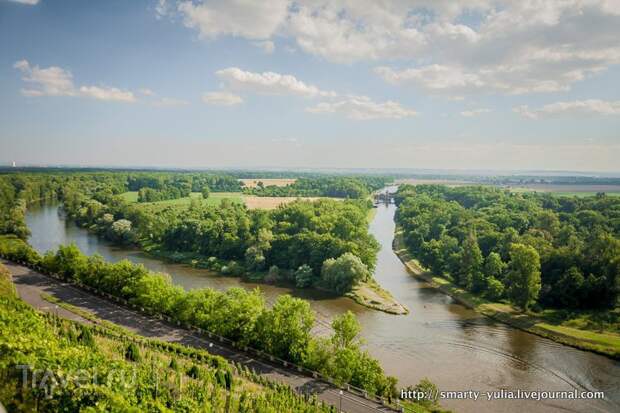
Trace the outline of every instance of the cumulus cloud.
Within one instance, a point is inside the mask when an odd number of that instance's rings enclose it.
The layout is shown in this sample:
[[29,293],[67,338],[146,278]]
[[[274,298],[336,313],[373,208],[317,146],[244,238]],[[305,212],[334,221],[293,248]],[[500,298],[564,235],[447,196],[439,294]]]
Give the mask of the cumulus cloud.
[[112,87],[87,86],[83,86],[79,88],[80,95],[101,100],[132,102],[136,101],[134,94],[131,92]]
[[214,0],[200,3],[182,1],[178,8],[186,25],[199,31],[201,37],[211,39],[221,35],[227,35],[262,41],[272,40],[275,35],[291,38],[300,50],[333,62],[381,61],[377,74],[391,83],[401,85],[410,84],[432,94],[500,93],[513,94],[556,92],[569,90],[574,83],[600,72],[620,62],[620,2],[611,0],[554,0],[542,1],[474,0],[463,1],[421,0],[378,2],[374,0],[279,0],[267,2],[254,2]]
[[241,0],[213,0],[205,3],[195,3],[191,1],[181,1],[178,6],[178,10],[184,16],[184,24],[188,27],[196,29],[202,38],[212,39],[222,35],[228,35],[242,37],[250,39],[269,39],[286,17],[288,5],[288,0],[253,1]]
[[82,96],[102,100],[132,102],[136,100],[134,94],[131,92],[112,87],[100,86],[82,86],[78,88],[74,84],[72,75],[70,71],[54,66],[42,69],[38,66],[31,66],[29,62],[25,60],[14,63],[14,67],[23,73],[22,80],[30,87],[22,89],[23,96]]
[[292,95],[312,98],[313,97],[334,97],[338,95],[335,92],[322,90],[315,86],[307,84],[297,79],[291,75],[287,75],[271,72],[258,73],[245,71],[235,67],[218,70],[215,74],[226,83],[231,88],[237,90],[249,91],[255,93],[269,95]]
[[307,108],[306,111],[311,113],[320,114],[339,113],[345,115],[348,119],[361,120],[384,119],[400,119],[417,115],[416,111],[402,107],[398,102],[388,101],[380,103],[372,101],[369,97],[363,96],[349,96],[344,99],[331,102],[323,102],[319,103],[315,106]]
[[468,110],[460,112],[461,115],[465,117],[473,117],[478,116],[482,114],[491,112],[491,110],[486,108],[482,108],[478,109]]
[[213,105],[226,106],[234,106],[243,103],[243,99],[239,96],[228,92],[209,92],[204,94],[202,99],[204,103]]
[[620,115],[620,101],[607,101],[595,99],[582,100],[559,102],[546,105],[538,109],[530,109],[529,106],[525,105],[514,108],[513,111],[527,118],[534,119],[562,115]]

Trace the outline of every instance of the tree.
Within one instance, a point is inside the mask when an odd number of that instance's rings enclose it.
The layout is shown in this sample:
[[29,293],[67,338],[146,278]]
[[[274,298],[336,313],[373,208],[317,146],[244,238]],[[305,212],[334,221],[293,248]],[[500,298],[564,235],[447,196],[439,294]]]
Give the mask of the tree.
[[210,194],[210,188],[206,185],[202,188],[201,192],[203,199],[205,199],[209,198]]
[[369,271],[365,264],[356,256],[351,253],[346,253],[335,259],[331,258],[324,261],[321,272],[321,279],[325,286],[331,290],[339,294],[343,294],[349,291],[360,282],[368,280],[371,276]]
[[518,243],[513,243],[510,248],[510,262],[508,268],[509,294],[513,302],[526,310],[537,300],[541,287],[541,271],[540,258],[538,253],[533,247]]
[[295,280],[295,284],[297,288],[306,288],[311,286],[314,280],[314,276],[312,268],[305,264],[297,268],[294,274]]
[[486,257],[484,267],[484,272],[487,277],[493,277],[498,280],[502,280],[507,265],[503,261],[498,253],[492,252]]
[[361,330],[361,327],[357,319],[351,311],[347,311],[341,315],[334,318],[331,325],[334,332],[331,339],[333,344],[338,348],[345,348],[353,345],[356,346],[359,344],[356,339]]
[[482,271],[483,257],[474,233],[472,231],[465,239],[462,245],[461,258],[461,270],[458,279],[460,285],[469,290],[479,291],[483,289],[486,283]]
[[314,315],[308,302],[300,299],[294,298],[289,295],[280,295],[270,310],[265,311],[258,317],[256,331],[258,345],[268,353],[297,362],[304,360],[311,340],[310,332],[314,323]]

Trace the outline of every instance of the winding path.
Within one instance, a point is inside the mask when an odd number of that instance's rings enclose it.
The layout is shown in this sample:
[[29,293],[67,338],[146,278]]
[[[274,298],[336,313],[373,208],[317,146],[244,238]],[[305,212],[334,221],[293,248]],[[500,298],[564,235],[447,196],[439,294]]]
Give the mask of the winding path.
[[259,360],[240,350],[208,340],[189,330],[173,326],[159,320],[147,317],[141,314],[89,293],[68,283],[64,283],[55,279],[34,271],[27,267],[8,261],[0,259],[13,276],[13,281],[21,298],[36,309],[55,313],[62,317],[85,323],[92,323],[76,314],[42,299],[41,294],[46,293],[72,305],[90,312],[99,318],[117,324],[145,337],[159,340],[179,343],[184,345],[207,349],[210,353],[219,355],[229,360],[244,364],[267,378],[287,384],[300,393],[316,394],[319,399],[345,412],[357,413],[376,412],[392,412],[397,411],[376,401],[368,399],[348,391],[343,391],[342,396],[339,389],[321,380],[306,376],[291,368],[286,368],[264,360]]

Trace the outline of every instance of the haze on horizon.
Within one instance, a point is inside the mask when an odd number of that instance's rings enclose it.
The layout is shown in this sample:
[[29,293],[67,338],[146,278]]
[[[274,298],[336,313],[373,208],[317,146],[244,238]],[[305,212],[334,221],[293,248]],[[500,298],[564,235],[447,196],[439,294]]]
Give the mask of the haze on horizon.
[[162,0],[87,2],[76,0],[0,0],[0,164],[110,166],[212,168],[426,168],[430,169],[620,171],[620,2],[609,0],[530,1],[476,0],[455,2],[423,0],[379,2],[362,0],[348,1],[275,0],[270,2]]

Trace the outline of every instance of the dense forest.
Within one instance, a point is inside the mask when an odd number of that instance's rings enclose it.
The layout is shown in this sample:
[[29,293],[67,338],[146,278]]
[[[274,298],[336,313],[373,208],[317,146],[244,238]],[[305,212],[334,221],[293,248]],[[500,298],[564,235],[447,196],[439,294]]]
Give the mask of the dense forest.
[[406,245],[422,264],[436,274],[446,275],[459,285],[472,292],[483,294],[492,300],[507,299],[524,309],[535,307],[582,308],[613,308],[617,305],[620,289],[620,198],[603,195],[581,198],[534,194],[516,194],[490,187],[451,187],[435,185],[401,185],[395,198],[398,204],[397,223],[403,230]]
[[372,192],[384,187],[386,183],[390,181],[390,178],[379,176],[358,176],[356,177],[337,177],[303,178],[297,179],[294,183],[284,186],[278,186],[272,185],[264,186],[260,180],[256,187],[243,189],[246,193],[259,196],[275,196],[279,197],[286,196],[313,197],[326,197],[360,199],[369,196]]

